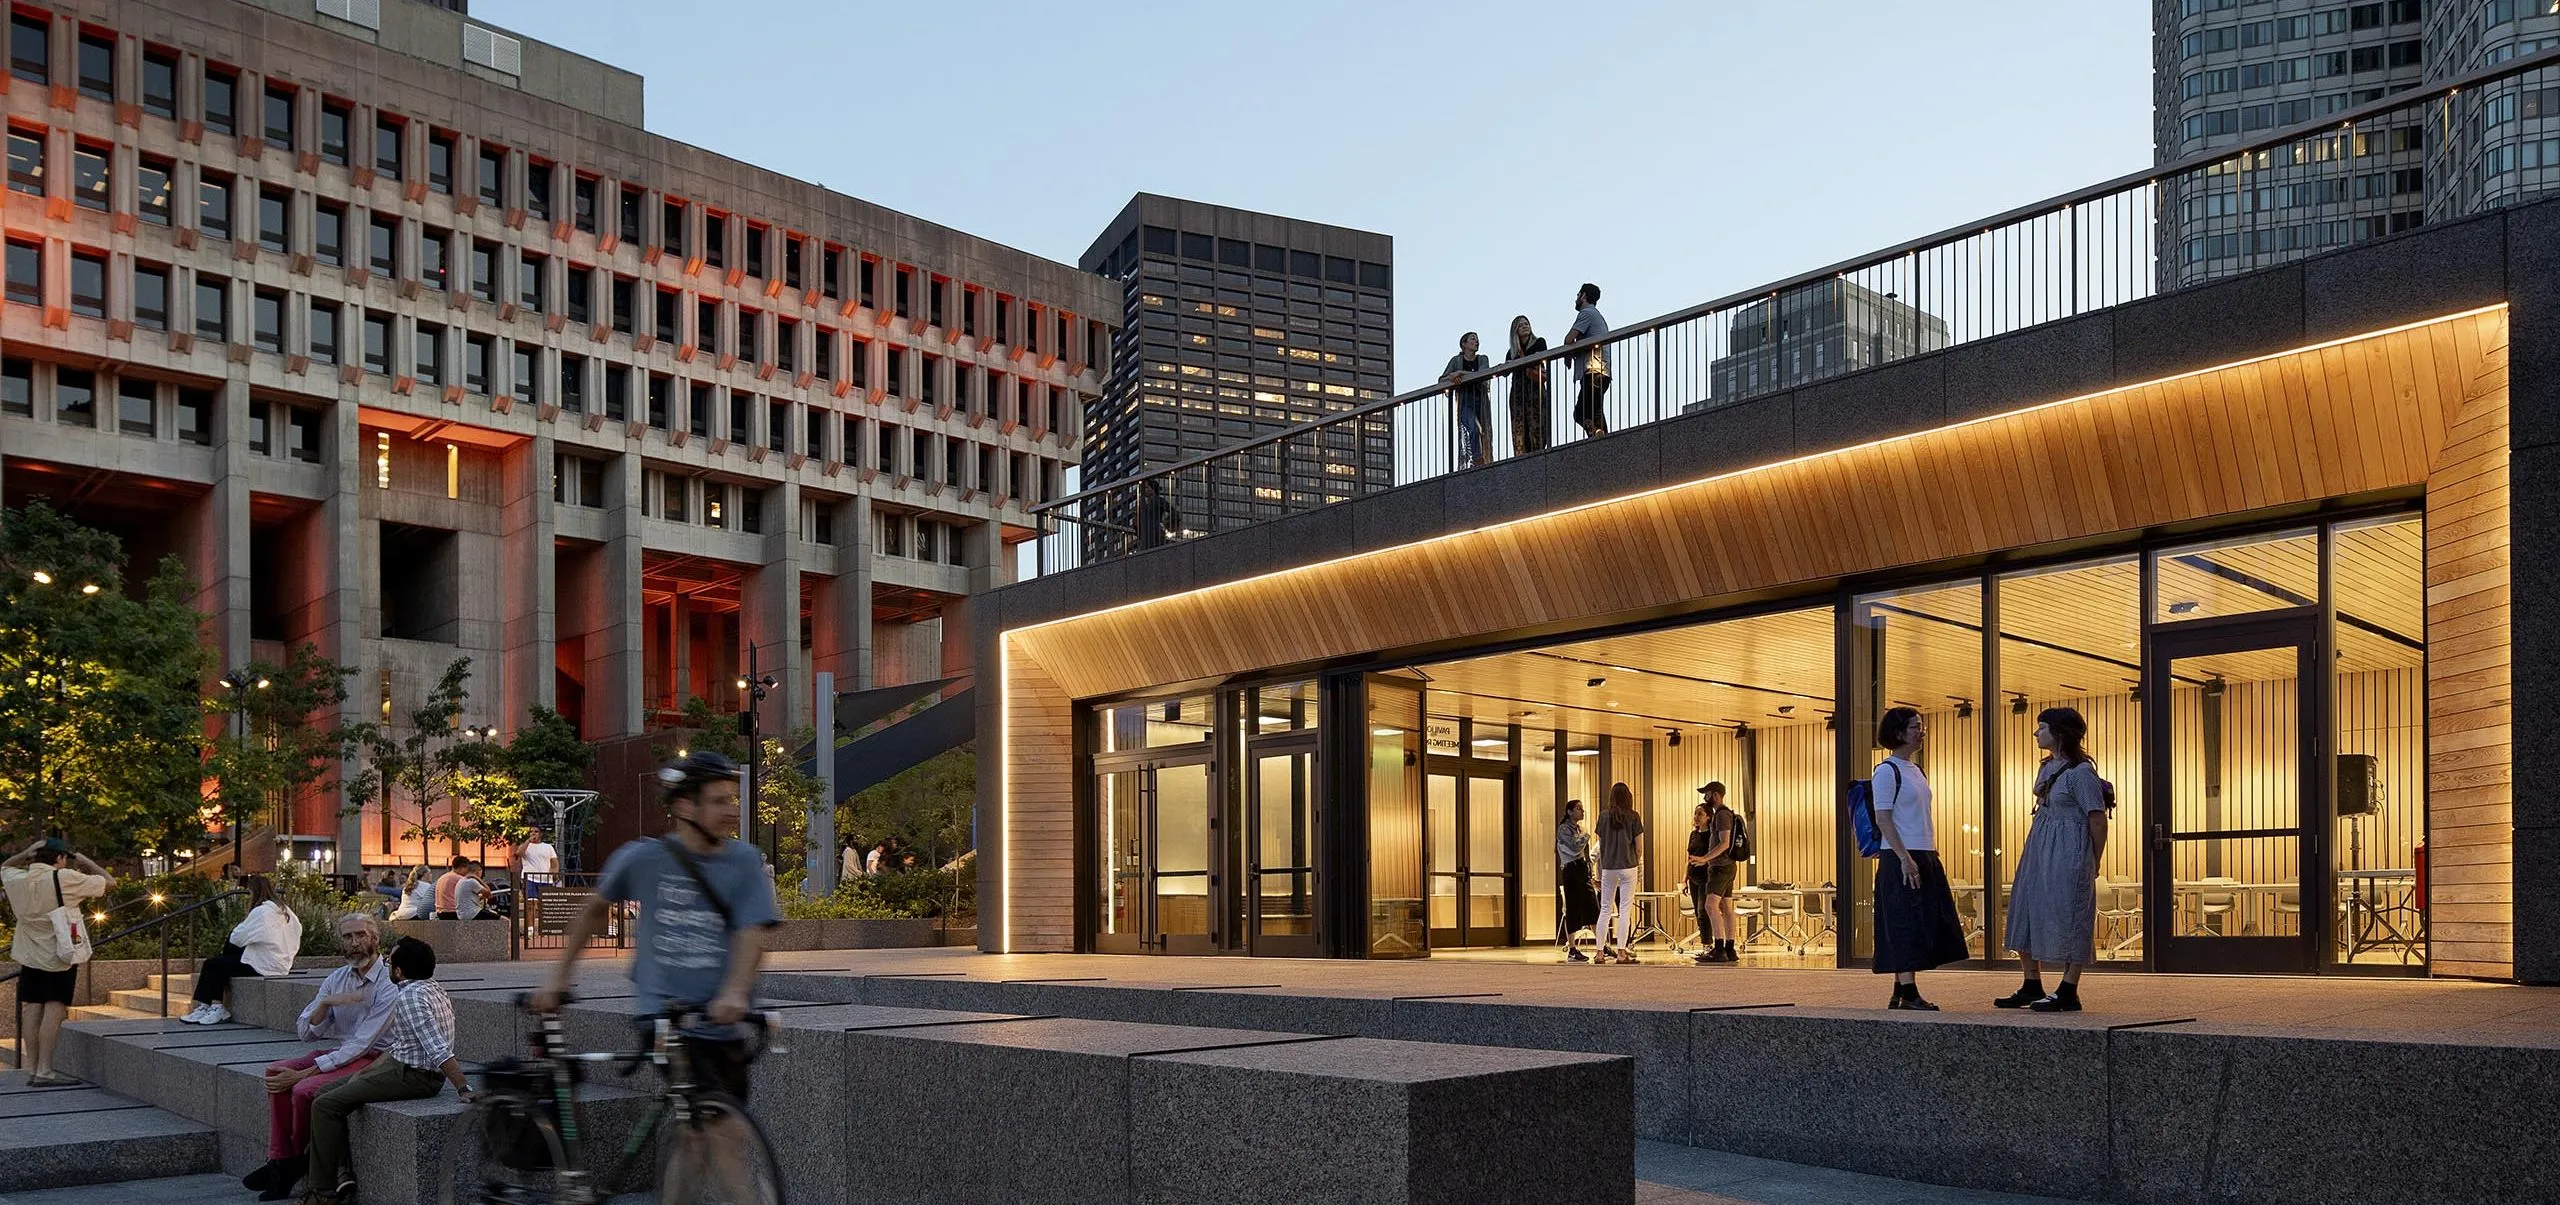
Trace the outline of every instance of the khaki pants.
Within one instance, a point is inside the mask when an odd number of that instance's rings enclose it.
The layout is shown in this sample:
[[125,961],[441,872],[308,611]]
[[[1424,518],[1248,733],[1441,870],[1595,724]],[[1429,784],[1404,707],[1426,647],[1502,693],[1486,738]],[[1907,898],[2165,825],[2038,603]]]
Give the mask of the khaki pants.
[[308,1183],[317,1191],[327,1193],[344,1180],[348,1153],[347,1118],[365,1104],[434,1097],[441,1091],[445,1080],[439,1072],[408,1067],[386,1055],[319,1095],[311,1104]]

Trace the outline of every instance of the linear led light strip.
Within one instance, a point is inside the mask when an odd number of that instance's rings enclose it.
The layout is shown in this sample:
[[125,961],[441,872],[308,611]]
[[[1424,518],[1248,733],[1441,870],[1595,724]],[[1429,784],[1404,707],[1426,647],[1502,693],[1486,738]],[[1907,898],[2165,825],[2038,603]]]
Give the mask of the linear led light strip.
[[[1357,551],[1322,561],[1282,569],[1006,630],[998,636],[998,655],[1003,664],[1000,680],[1000,721],[1005,732],[1011,732],[1010,638],[1015,635],[1152,605],[1277,576],[1307,572],[1361,559],[1390,555],[1444,541],[1460,539],[1600,507],[1610,506],[1774,469],[1896,444],[2104,397],[2384,337],[2508,309],[2506,302],[2497,303],[2124,385],[2115,386],[1922,430],[1882,437],[1862,443],[1808,453],[1453,532],[1386,548]],[[1012,950],[1012,884],[1010,771],[1012,758],[1010,743],[1003,743],[999,763],[999,834],[1003,856],[1003,952]]]

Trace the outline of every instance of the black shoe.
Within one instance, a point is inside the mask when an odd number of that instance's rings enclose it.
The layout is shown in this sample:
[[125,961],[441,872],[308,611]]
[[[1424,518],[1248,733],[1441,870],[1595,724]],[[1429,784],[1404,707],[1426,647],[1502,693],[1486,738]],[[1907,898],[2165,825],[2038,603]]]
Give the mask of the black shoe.
[[2018,990],[2007,996],[1998,998],[1993,1001],[1995,1007],[2003,1009],[2014,1009],[2031,1006],[2036,1002],[2047,997],[2044,989],[2038,981],[2030,980],[2022,984]]
[[257,1191],[266,1189],[273,1183],[277,1172],[284,1161],[271,1159],[243,1177],[241,1183],[245,1189]]
[[2026,1006],[2032,1011],[2041,1013],[2056,1012],[2074,1012],[2081,1011],[2081,1005],[2074,990],[2067,986],[2061,990],[2031,1002]]
[[1720,961],[1727,963],[1739,963],[1740,953],[1732,941],[1728,940],[1721,943]]
[[266,1186],[259,1194],[258,1199],[263,1202],[285,1201],[297,1197],[295,1189],[301,1177],[297,1175],[288,1176],[280,1174],[277,1179]]
[[1907,996],[1896,995],[1887,1005],[1890,1010],[1925,1011],[1940,1011],[1939,1007],[1927,1001],[1915,993]]

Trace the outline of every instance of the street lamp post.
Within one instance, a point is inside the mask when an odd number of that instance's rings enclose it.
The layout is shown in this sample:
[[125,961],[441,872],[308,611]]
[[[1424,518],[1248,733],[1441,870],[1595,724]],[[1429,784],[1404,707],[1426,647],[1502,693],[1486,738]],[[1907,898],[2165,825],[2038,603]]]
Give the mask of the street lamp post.
[[761,824],[764,831],[764,850],[767,862],[772,863],[778,856],[778,827],[762,816],[757,804],[761,789],[761,743],[759,729],[760,705],[778,683],[775,676],[758,672],[758,648],[750,643],[747,648],[748,663],[746,674],[737,680],[737,687],[746,696],[742,717],[742,729],[747,745],[748,760],[745,805],[751,841],[755,826]]
[[[236,759],[246,747],[248,705],[251,691],[269,689],[270,679],[244,668],[227,672],[217,684],[230,694],[231,731]],[[232,782],[223,783],[224,806],[233,831],[233,858],[230,872],[234,878],[244,876],[245,819]]]

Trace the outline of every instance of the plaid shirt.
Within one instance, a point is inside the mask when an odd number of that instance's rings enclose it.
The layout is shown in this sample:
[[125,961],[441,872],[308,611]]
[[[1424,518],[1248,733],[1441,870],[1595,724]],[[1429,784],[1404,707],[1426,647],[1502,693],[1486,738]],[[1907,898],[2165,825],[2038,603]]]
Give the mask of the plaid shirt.
[[412,1069],[434,1071],[455,1056],[455,1022],[448,996],[440,985],[431,979],[401,983],[393,1008],[386,1050],[389,1057]]

